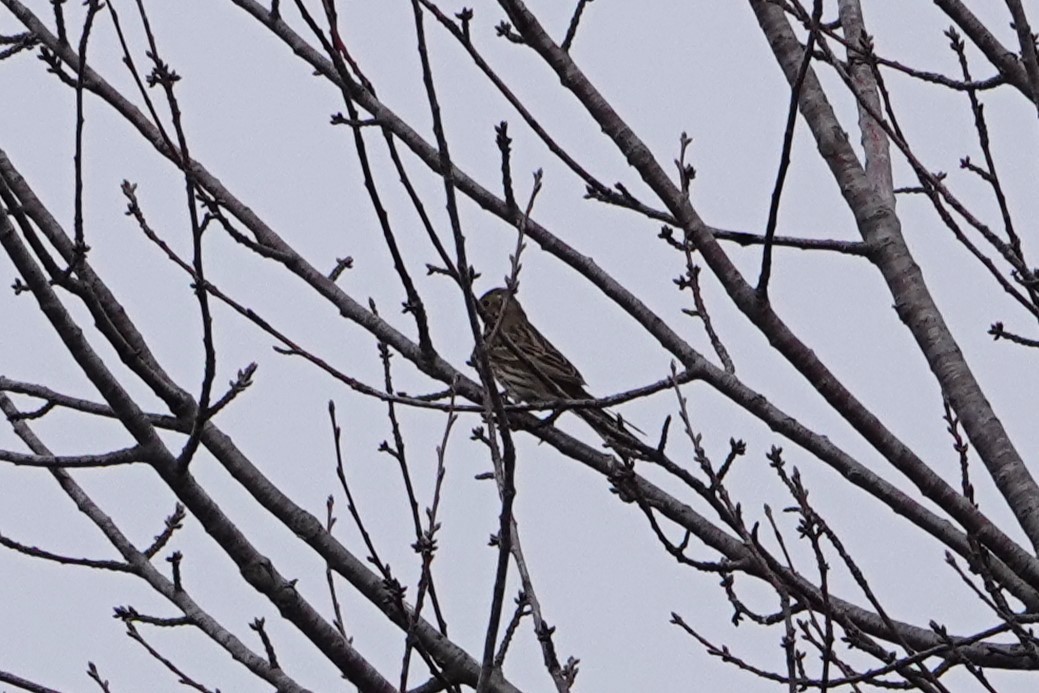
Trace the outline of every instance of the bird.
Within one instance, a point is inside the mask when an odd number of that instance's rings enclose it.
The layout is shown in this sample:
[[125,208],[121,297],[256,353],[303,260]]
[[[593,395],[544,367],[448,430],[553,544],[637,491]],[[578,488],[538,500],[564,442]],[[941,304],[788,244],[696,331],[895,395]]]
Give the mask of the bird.
[[[514,291],[498,286],[486,292],[479,298],[479,312],[484,323],[483,335],[489,364],[495,378],[513,400],[527,402],[561,400],[595,400],[587,391],[585,380],[579,371],[529,320]],[[606,445],[622,451],[646,447],[625,426],[621,419],[601,409],[583,408],[573,410],[602,437]],[[476,363],[475,348],[472,359]]]

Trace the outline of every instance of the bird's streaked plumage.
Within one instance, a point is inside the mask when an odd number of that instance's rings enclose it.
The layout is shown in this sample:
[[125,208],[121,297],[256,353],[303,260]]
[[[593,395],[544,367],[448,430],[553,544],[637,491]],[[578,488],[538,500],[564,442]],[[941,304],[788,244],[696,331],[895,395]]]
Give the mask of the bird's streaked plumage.
[[[532,325],[515,295],[505,288],[495,288],[485,293],[479,300],[480,310],[484,323],[483,335],[490,365],[495,377],[513,399],[521,401],[546,401],[570,399],[595,399],[586,391],[584,378],[575,366],[543,335]],[[603,410],[593,409],[575,409],[576,413],[587,422],[611,445],[642,446],[641,442],[625,429],[618,419]]]
[[516,400],[528,401],[560,399],[591,399],[584,389],[585,381],[574,365],[546,338],[531,324],[517,298],[503,288],[496,288],[484,294],[479,301],[485,317],[484,337],[491,366],[497,379]]

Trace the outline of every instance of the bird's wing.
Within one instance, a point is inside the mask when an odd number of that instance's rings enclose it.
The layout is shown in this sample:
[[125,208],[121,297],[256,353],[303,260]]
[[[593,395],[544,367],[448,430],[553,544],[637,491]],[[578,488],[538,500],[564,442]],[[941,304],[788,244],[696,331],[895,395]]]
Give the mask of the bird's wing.
[[526,334],[518,334],[511,338],[516,344],[530,345],[532,353],[529,355],[532,362],[538,366],[544,376],[554,383],[569,397],[581,399],[589,397],[584,389],[585,381],[578,370],[553,344],[528,322],[514,326],[517,331],[522,331]]

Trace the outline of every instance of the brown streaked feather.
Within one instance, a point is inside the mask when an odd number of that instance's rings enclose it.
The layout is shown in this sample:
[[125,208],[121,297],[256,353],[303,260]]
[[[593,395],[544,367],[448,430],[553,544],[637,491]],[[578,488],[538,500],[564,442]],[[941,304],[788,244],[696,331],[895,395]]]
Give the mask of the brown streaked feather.
[[517,299],[504,288],[497,288],[489,291],[480,298],[480,307],[485,326],[483,334],[496,377],[514,398],[524,400],[571,398],[590,398],[584,387],[584,379],[576,368],[548,339],[532,326]]
[[531,349],[530,357],[546,377],[556,384],[569,396],[576,398],[585,396],[583,392],[585,381],[579,371],[554,345],[526,320],[509,326],[505,333],[514,344],[521,344]]
[[[514,400],[528,401],[562,399],[594,399],[584,388],[585,382],[579,371],[554,345],[531,324],[517,299],[504,288],[496,288],[485,293],[479,300],[481,316],[484,321],[483,337],[488,351],[488,359],[496,379]],[[581,409],[574,412],[602,436],[607,445],[618,449],[637,450],[645,446],[628,431],[618,418],[603,409]]]
[[528,400],[566,398],[584,398],[588,396],[583,388],[584,380],[579,371],[549,340],[532,326],[517,299],[505,289],[499,288],[487,292],[480,299],[481,313],[485,324],[483,333],[496,377],[515,399]]

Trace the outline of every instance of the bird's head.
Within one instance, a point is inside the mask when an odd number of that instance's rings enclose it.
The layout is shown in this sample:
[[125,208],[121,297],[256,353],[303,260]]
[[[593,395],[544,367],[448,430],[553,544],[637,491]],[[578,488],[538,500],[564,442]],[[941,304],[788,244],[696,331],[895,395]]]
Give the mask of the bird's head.
[[504,307],[506,316],[522,317],[524,315],[516,297],[507,288],[499,287],[488,291],[480,297],[479,304],[485,321],[489,324],[496,322]]

